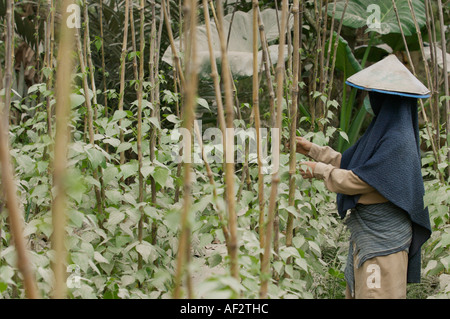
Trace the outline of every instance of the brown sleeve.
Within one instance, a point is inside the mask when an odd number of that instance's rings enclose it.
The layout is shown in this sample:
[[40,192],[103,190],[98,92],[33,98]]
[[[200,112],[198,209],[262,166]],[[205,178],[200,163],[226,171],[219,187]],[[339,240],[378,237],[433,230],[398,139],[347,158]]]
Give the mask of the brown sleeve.
[[331,165],[338,168],[340,167],[340,165],[342,154],[338,152],[327,146],[317,146],[319,145],[313,143],[309,152],[308,156],[315,160],[315,161],[320,162]]
[[343,194],[350,195],[365,194],[370,193],[376,190],[371,186],[362,180],[355,174],[350,170],[341,169],[333,166],[332,164],[317,163],[314,170],[314,177],[324,180],[325,185],[330,191]]

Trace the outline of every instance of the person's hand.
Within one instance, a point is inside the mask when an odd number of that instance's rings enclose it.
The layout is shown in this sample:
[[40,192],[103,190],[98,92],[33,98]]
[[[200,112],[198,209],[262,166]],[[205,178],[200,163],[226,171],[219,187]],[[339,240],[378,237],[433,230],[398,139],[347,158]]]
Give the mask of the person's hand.
[[300,172],[303,178],[306,179],[312,179],[314,176],[314,170],[317,163],[305,161],[306,162],[300,162]]
[[[311,148],[312,142],[309,141],[302,137],[297,136],[296,139],[296,152],[307,156]],[[288,148],[290,147],[289,142],[286,145],[287,149]]]

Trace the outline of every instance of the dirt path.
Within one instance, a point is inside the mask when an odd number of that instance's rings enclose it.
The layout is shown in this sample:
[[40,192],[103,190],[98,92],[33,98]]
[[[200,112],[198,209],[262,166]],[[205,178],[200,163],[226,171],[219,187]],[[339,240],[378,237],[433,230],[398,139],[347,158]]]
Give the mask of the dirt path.
[[226,269],[220,264],[214,267],[210,267],[207,262],[207,259],[215,254],[219,253],[224,259],[227,253],[225,244],[209,244],[201,251],[205,254],[202,256],[192,258],[192,273],[191,278],[192,282],[192,286],[194,289],[194,293],[196,298],[202,298],[206,297],[199,295],[199,291],[196,289],[201,285],[199,285],[212,276],[226,273]]

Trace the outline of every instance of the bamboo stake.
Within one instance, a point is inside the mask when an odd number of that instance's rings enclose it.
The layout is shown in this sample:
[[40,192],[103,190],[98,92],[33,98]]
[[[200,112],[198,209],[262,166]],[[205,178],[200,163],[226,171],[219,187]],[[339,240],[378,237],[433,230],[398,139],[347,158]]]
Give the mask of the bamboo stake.
[[[433,87],[433,83],[431,79],[430,70],[428,63],[425,56],[424,50],[424,46],[420,28],[418,24],[412,4],[411,0],[408,0],[408,3],[411,14],[411,16],[415,26],[417,35],[419,41],[420,49],[422,56],[428,86],[432,92],[432,95],[434,95],[435,88]],[[431,107],[431,122],[433,130],[430,135],[430,139],[434,139],[436,144],[436,134],[433,133],[434,130],[438,131],[440,127],[436,127],[436,121],[435,117],[436,117],[435,111],[432,103],[430,103]],[[436,159],[438,164],[440,164],[440,160],[439,155]]]
[[[66,297],[65,268],[67,253],[65,246],[66,205],[66,195],[67,175],[66,171],[68,146],[70,135],[69,124],[70,126],[70,100],[69,102],[71,79],[71,74],[73,66],[72,55],[74,36],[73,29],[67,28],[66,23],[61,23],[61,34],[60,38],[56,79],[56,128],[54,152],[53,175],[53,187],[55,190],[55,195],[52,205],[52,221],[53,225],[52,248],[55,252],[55,261],[53,265],[53,270],[55,277],[55,281],[53,289],[53,298],[61,299]],[[66,8],[72,1],[65,1],[62,8]],[[67,15],[64,10],[63,17],[63,21],[66,21]]]
[[98,106],[97,97],[97,93],[95,81],[94,70],[94,66],[92,61],[92,57],[90,45],[90,38],[89,23],[88,4],[87,0],[84,0],[84,17],[86,44],[86,55],[88,66],[91,85],[92,90],[93,94],[92,100],[93,102],[93,106],[94,120],[97,120],[97,112]]
[[[144,218],[145,216],[142,203],[144,202],[145,190],[144,179],[141,171],[143,167],[142,142],[142,110],[143,92],[144,70],[144,51],[145,47],[144,28],[144,0],[140,0],[140,40],[139,73],[138,103],[137,118],[137,142],[139,177],[139,188],[138,203],[141,204],[139,209],[141,214],[138,227],[138,239],[141,243],[143,239],[143,230]],[[138,265],[138,269],[142,269],[142,257],[139,253]]]
[[[52,33],[53,24],[52,22],[54,14],[53,13],[53,0],[48,0],[47,3],[48,9],[48,13],[46,29],[46,34],[45,41],[46,47],[44,60],[44,64],[47,68],[52,69],[52,63],[53,57],[51,56],[52,50],[52,43],[51,39],[53,32]],[[52,120],[51,101],[51,97],[49,94],[46,98],[47,123],[47,132],[50,137],[52,137]],[[53,78],[51,71],[46,83],[47,90],[50,90],[52,84]]]
[[[119,101],[118,110],[123,111],[124,100],[125,82],[125,75],[126,69],[125,64],[127,53],[128,34],[129,14],[129,0],[125,0],[125,11],[124,28],[124,32],[122,45],[122,49],[120,61],[120,82]],[[120,164],[125,164],[125,155],[123,151],[120,154]],[[124,141],[124,134],[122,129],[120,128],[120,142],[123,143]],[[119,118],[119,128],[122,122]]]
[[[188,130],[191,137],[195,114],[198,75],[197,73],[196,40],[197,8],[197,0],[186,0],[186,10],[188,18],[188,33],[186,53],[186,59],[191,62],[185,64],[186,72],[185,77],[188,79],[185,84],[185,105],[183,113],[183,127]],[[186,160],[183,164],[184,172],[183,205],[181,215],[181,232],[180,236],[176,263],[175,282],[175,286],[173,296],[176,299],[180,298],[181,294],[180,288],[182,275],[190,248],[190,243],[189,238],[190,228],[188,220],[192,201],[191,196],[191,162]],[[191,291],[189,287],[187,291]],[[188,151],[186,148],[184,151]]]
[[5,67],[4,84],[5,94],[4,99],[5,103],[4,106],[3,119],[6,132],[9,131],[9,125],[11,98],[11,88],[12,84],[13,72],[14,50],[13,52],[14,44],[14,0],[6,0],[6,25],[5,48]]
[[[328,76],[329,68],[329,64],[331,56],[331,44],[333,39],[334,31],[335,16],[336,10],[337,1],[334,1],[330,29],[329,46],[328,44],[327,57],[325,63],[325,74],[324,83],[325,87],[328,80],[329,74]],[[331,90],[328,94],[328,97],[331,93]],[[327,90],[330,89],[328,86]]]
[[[157,39],[155,40],[154,47],[152,50],[153,54],[149,57],[153,61],[154,67],[150,67],[153,71],[150,81],[152,83],[152,87],[151,102],[153,106],[153,110],[151,116],[156,118],[159,124],[160,122],[160,81],[158,80],[159,68],[159,54],[156,53],[159,52],[161,43],[162,31],[164,23],[164,15],[163,10],[160,10],[160,20]],[[149,143],[150,155],[150,160],[152,164],[156,157],[155,152],[157,142],[157,138],[158,132],[156,127],[152,127],[150,135]],[[150,178],[151,186],[151,204],[155,206],[157,203],[157,196],[156,183],[153,177]],[[151,236],[153,245],[156,244],[157,222],[153,220],[152,227]]]
[[[292,91],[291,117],[290,120],[290,148],[289,171],[289,206],[294,206],[295,200],[295,182],[296,160],[296,141],[297,119],[298,96],[299,92],[298,84],[299,78],[298,79],[299,71],[299,33],[300,29],[299,6],[299,0],[294,0],[292,10],[294,17],[294,29],[293,50],[294,54],[293,61],[293,78],[291,91]],[[292,246],[293,230],[293,215],[289,212],[286,229],[286,246]]]
[[[437,168],[436,163],[439,163],[439,158],[435,143],[433,137],[432,133],[429,126],[429,122],[422,99],[419,99],[419,102],[423,118],[424,118],[425,124],[427,131],[428,136],[429,136],[432,149],[434,156],[436,162],[434,166],[436,170]],[[392,0],[393,7],[397,20],[407,55],[409,63],[411,67],[412,73],[417,77],[415,69],[409,50],[406,39],[404,34],[395,0]],[[443,177],[439,170],[438,172],[440,177],[441,182],[443,181]]]
[[[314,131],[316,119],[322,117],[323,114],[319,112],[317,115],[317,111],[319,111],[317,104],[316,92],[317,86],[317,75],[319,71],[319,66],[320,62],[319,60],[320,52],[324,50],[321,47],[321,31],[320,27],[321,17],[321,10],[317,7],[322,5],[322,0],[320,0],[320,4],[316,1],[314,1],[315,25],[315,30],[317,34],[314,55],[314,59],[312,77],[311,82],[312,86],[311,91],[309,94],[313,94],[310,107],[311,119],[311,127]],[[322,130],[322,125],[319,120],[319,129]]]
[[174,62],[177,73],[179,77],[181,83],[181,87],[184,87],[184,76],[182,71],[181,62],[176,49],[171,26],[170,21],[171,21],[168,15],[167,5],[165,0],[162,0],[162,9],[164,13],[164,20],[165,22],[168,35]]
[[[79,32],[77,29],[75,35],[79,59],[80,66],[83,76],[82,74],[83,87],[85,99],[85,103],[87,110],[87,122],[89,139],[89,143],[93,146],[95,146],[94,132],[93,123],[93,115],[91,101],[89,97],[89,91],[88,78],[86,72],[86,67],[84,59],[83,54]],[[101,189],[95,185],[94,187],[97,204],[98,213],[102,216],[103,214],[103,206],[102,202]],[[92,173],[95,180],[99,181],[98,172],[97,168],[93,169]]]
[[[27,298],[35,299],[40,298],[32,267],[28,257],[25,240],[23,233],[23,221],[22,217],[24,214],[19,205],[19,201],[17,197],[17,188],[14,179],[14,169],[11,160],[9,150],[9,122],[8,117],[11,101],[11,87],[13,60],[13,24],[14,4],[12,0],[6,1],[6,10],[5,65],[5,95],[1,97],[2,106],[0,111],[0,115],[4,118],[0,122],[0,152],[1,174],[2,187],[8,211],[11,234],[17,253],[17,266],[23,277],[25,292]],[[0,80],[0,90],[4,82]]]
[[227,144],[225,156],[225,177],[228,218],[228,222],[230,234],[230,266],[231,276],[238,280],[239,276],[238,251],[237,236],[237,218],[235,210],[234,173],[234,126],[233,122],[234,116],[233,93],[233,86],[227,51],[226,45],[226,41],[223,30],[223,9],[221,0],[217,0],[217,16],[218,22],[217,29],[219,34],[221,51],[222,65],[222,72],[225,94],[226,132],[225,137],[225,141]]
[[[221,90],[220,86],[219,75],[217,67],[216,60],[212,44],[211,28],[209,12],[207,0],[203,0],[204,15],[206,31],[208,43],[208,48],[210,56],[211,70],[211,75],[213,82],[217,107],[218,119],[220,128],[223,136],[225,136],[226,128],[222,98]],[[221,223],[222,229],[227,247],[228,252],[230,255],[229,237],[230,237],[228,228],[225,224],[221,212],[219,212],[218,216]],[[227,145],[223,138],[223,149],[225,155]],[[199,142],[202,138],[198,138]]]
[[435,133],[435,137],[436,143],[439,148],[440,142],[440,132],[439,125],[440,119],[439,100],[438,79],[438,75],[439,71],[437,61],[437,53],[436,32],[433,12],[431,2],[430,0],[425,0],[425,4],[426,22],[427,28],[430,44],[430,56],[431,60],[430,77],[430,81],[432,89],[432,97],[430,100],[432,119],[433,124],[436,129]]
[[[263,54],[262,55],[267,84],[269,92],[269,104],[270,122],[270,126],[273,127],[275,126],[275,95],[271,75],[271,71],[273,66],[270,60],[270,56],[268,50],[268,44],[263,24],[260,10],[258,5],[257,11],[258,9],[258,21],[260,34],[260,38],[262,50]],[[255,124],[256,126],[256,121]]]
[[[325,50],[326,37],[327,25],[327,18],[328,18],[327,14],[328,0],[325,0],[325,3],[323,7],[323,17],[321,14],[322,24],[322,38],[320,55],[319,62],[321,67],[320,68],[319,92],[324,95],[325,92],[325,74],[326,70],[324,66]],[[321,110],[321,114],[322,118],[327,119],[323,116],[327,114],[327,106],[322,99],[319,99],[319,105]],[[325,129],[325,124],[320,124],[322,128],[323,133]],[[322,11],[322,5],[318,10]],[[333,33],[331,29],[331,34]]]
[[280,181],[279,170],[279,150],[281,139],[282,109],[283,93],[284,71],[284,53],[285,35],[288,13],[288,0],[283,0],[282,7],[281,29],[279,44],[278,61],[276,69],[277,91],[277,112],[276,125],[275,129],[278,129],[278,135],[276,140],[273,136],[272,143],[276,144],[273,149],[276,153],[271,155],[275,159],[273,165],[274,173],[273,171],[272,178],[271,191],[269,201],[265,243],[263,260],[261,267],[261,277],[260,298],[267,298],[268,282],[270,277],[269,274],[269,265],[271,254],[271,246],[273,226],[275,211],[276,201],[278,190],[278,185]]
[[[264,222],[265,218],[264,213],[264,177],[262,171],[262,152],[261,131],[259,101],[259,89],[258,66],[258,37],[259,27],[262,22],[259,18],[259,5],[257,0],[253,0],[253,73],[253,109],[256,133],[257,153],[258,175],[258,191],[259,213],[258,228],[260,246],[261,250],[264,246],[265,239]],[[260,254],[260,258],[262,262],[263,254]],[[270,72],[270,71],[266,64],[266,70]]]
[[[443,63],[444,88],[446,96],[450,96],[449,89],[449,83],[448,68],[446,56],[446,51],[445,28],[442,2],[441,0],[437,0],[438,6],[441,37],[441,47]],[[445,101],[446,123],[447,142],[448,154],[447,153],[448,159],[449,164],[450,162],[450,102],[447,98]],[[450,177],[450,164],[448,167],[448,174]]]
[[[230,67],[228,67],[228,70],[230,74],[232,91],[232,97],[234,98],[236,109],[236,114],[238,119],[242,121],[242,117],[239,105],[240,105],[239,100],[237,94],[237,89],[235,84],[233,80],[233,78]],[[215,8],[213,2],[213,0],[210,0],[211,9],[215,20],[216,26],[220,25],[220,23],[218,20]],[[218,36],[219,34],[219,40],[222,36],[225,37],[223,31],[223,29],[217,28]],[[228,50],[228,44],[226,44],[226,50]]]
[[131,35],[132,45],[132,49],[134,54],[133,59],[133,69],[134,77],[136,81],[135,87],[139,86],[138,85],[139,78],[137,58],[137,54],[136,38],[136,34],[134,24],[134,12],[133,5],[134,7],[133,0],[131,4],[129,7],[130,12],[129,13],[129,18]]
[[[345,13],[348,6],[348,4],[349,0],[346,0],[345,3],[338,27],[338,29],[333,47],[333,56],[331,68],[329,71],[329,77],[327,74],[326,78],[330,78],[328,86],[329,90],[330,90],[327,96],[326,102],[326,106],[331,97],[333,81],[334,81],[334,72],[337,54],[337,50],[339,42],[339,39],[343,23]],[[330,34],[329,48],[331,45],[334,33],[333,29],[330,29],[331,35]],[[326,107],[326,113],[323,118],[327,118],[328,114],[327,116],[328,107]],[[343,104],[347,102],[343,99]],[[333,11],[333,15],[334,17],[335,10]],[[345,89],[344,92],[345,94]]]
[[[104,94],[104,115],[107,119],[108,115],[108,99],[107,94],[106,75],[105,54],[104,45],[104,41],[103,20],[103,0],[100,0],[99,11],[100,36],[101,40],[101,52],[102,74],[102,78]],[[108,144],[106,144],[106,150],[108,153]]]

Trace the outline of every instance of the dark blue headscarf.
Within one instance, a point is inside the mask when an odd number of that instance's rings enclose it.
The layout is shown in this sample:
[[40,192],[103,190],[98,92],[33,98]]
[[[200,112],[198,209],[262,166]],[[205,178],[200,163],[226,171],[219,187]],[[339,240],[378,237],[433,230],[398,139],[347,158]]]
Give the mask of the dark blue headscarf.
[[[421,161],[420,156],[417,99],[409,97],[373,92],[369,92],[370,103],[375,115],[367,130],[357,142],[343,153],[341,163],[341,169],[351,170],[360,178],[373,187],[390,202],[407,212],[412,222],[413,236],[409,252],[408,282],[420,282],[420,249],[423,243],[430,237],[431,231],[428,209],[424,207],[423,197],[424,193],[424,186],[421,171]],[[337,194],[338,211],[341,217],[345,217],[346,211],[355,207],[360,195],[349,196],[351,195]]]

